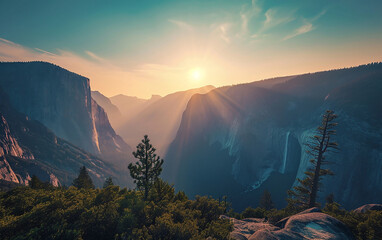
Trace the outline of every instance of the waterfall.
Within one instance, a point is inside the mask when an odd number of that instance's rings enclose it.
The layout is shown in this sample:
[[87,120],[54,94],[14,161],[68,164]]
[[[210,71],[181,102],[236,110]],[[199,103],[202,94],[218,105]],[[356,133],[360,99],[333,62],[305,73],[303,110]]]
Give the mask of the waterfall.
[[286,164],[287,160],[288,150],[288,146],[290,131],[288,131],[286,135],[286,140],[284,148],[284,152],[283,161],[280,171],[281,173],[285,173]]

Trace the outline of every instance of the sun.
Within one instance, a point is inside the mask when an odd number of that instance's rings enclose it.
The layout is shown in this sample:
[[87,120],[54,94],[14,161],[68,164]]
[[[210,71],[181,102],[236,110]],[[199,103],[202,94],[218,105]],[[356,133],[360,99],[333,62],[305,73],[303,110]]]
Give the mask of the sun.
[[190,78],[193,80],[198,81],[202,79],[204,75],[204,73],[202,69],[200,68],[193,68],[195,69],[191,69],[190,72]]

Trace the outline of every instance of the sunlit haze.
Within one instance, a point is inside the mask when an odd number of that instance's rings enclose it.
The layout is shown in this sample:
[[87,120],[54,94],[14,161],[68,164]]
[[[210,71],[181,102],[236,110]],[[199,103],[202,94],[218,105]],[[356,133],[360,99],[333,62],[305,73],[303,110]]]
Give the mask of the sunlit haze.
[[191,79],[192,79],[196,81],[202,80],[202,79],[204,76],[204,71],[202,69],[198,68],[195,68],[190,71],[190,75]]
[[254,81],[266,78],[352,66],[382,60],[382,32],[380,28],[382,1],[374,0],[363,2],[352,0],[324,1],[285,0],[189,1],[32,1],[0,1],[0,61],[21,61],[42,60],[51,62],[90,78],[92,90],[98,90],[107,96],[122,94],[147,98],[154,94],[164,95],[177,91],[209,85],[220,86]]

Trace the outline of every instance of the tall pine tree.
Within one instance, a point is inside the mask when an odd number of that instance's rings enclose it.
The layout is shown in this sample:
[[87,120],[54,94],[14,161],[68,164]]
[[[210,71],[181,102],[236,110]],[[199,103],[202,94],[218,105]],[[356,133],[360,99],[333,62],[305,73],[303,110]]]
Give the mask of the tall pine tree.
[[259,205],[262,208],[266,210],[270,210],[274,208],[275,207],[271,197],[271,193],[267,190],[265,190],[260,200]]
[[90,189],[94,189],[95,187],[91,179],[85,166],[84,166],[80,168],[80,171],[78,176],[73,182],[73,186],[77,187],[78,188]]
[[318,193],[320,186],[320,181],[323,176],[329,175],[333,175],[332,171],[328,169],[324,169],[323,165],[330,163],[325,159],[327,151],[338,150],[338,144],[332,140],[337,131],[333,129],[338,125],[334,121],[337,117],[332,110],[327,110],[325,114],[323,115],[321,125],[317,128],[316,133],[306,145],[310,149],[306,152],[313,157],[310,161],[312,165],[305,173],[305,179],[297,179],[300,184],[288,192],[290,198],[288,202],[302,208],[310,208],[316,206],[317,193]]
[[134,164],[130,163],[128,167],[130,171],[130,174],[137,186],[137,190],[144,191],[144,199],[146,200],[148,196],[148,193],[155,181],[157,181],[162,170],[163,159],[155,154],[156,149],[150,144],[150,140],[146,134],[140,144],[138,144],[135,152],[133,152],[134,157],[139,160]]

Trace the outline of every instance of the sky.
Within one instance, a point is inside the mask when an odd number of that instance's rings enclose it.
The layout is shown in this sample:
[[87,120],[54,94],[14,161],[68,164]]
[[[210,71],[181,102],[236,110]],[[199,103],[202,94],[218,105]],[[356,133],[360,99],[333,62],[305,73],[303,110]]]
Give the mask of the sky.
[[92,90],[97,90],[109,97],[119,94],[148,98],[153,94],[165,95],[177,91],[209,85],[222,86],[254,81],[274,77],[347,67],[382,61],[382,1],[378,0],[251,0],[199,0],[195,1],[149,0],[98,1],[98,0],[65,1],[51,0],[0,0],[0,61],[26,61],[41,60],[51,62],[89,78],[91,83]]

